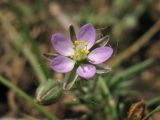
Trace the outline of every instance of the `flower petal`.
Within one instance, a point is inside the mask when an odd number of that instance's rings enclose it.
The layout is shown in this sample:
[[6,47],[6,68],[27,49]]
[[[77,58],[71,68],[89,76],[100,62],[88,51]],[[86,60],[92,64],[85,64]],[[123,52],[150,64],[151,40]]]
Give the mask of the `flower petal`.
[[60,33],[55,33],[54,35],[53,33],[51,40],[53,48],[60,54],[66,56],[70,56],[74,54],[73,44],[71,40],[67,37],[64,35]]
[[73,69],[75,62],[67,57],[63,56],[60,56],[53,58],[51,62],[51,67],[54,71],[62,73],[66,73],[71,71]]
[[87,24],[81,27],[79,32],[77,36],[78,40],[82,40],[88,43],[87,49],[89,49],[95,44],[96,36],[96,31],[92,24],[88,23],[90,24]]
[[87,79],[93,78],[95,76],[96,72],[96,67],[94,65],[88,64],[83,64],[85,65],[80,65],[77,70],[77,74],[81,77]]
[[91,62],[93,64],[99,64],[104,62],[110,58],[113,52],[113,49],[110,47],[101,47],[97,48],[92,51],[91,52],[88,56],[89,62]]

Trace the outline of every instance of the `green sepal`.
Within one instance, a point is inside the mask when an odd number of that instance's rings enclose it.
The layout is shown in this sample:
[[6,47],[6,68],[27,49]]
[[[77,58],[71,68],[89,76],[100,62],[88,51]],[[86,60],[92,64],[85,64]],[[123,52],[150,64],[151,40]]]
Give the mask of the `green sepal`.
[[60,99],[63,94],[63,90],[58,81],[57,81],[50,79],[49,80],[41,84],[40,85],[37,89],[36,94],[36,100],[39,104],[46,105],[52,104],[56,102]]
[[75,29],[74,29],[73,25],[70,25],[69,28],[70,37],[72,41],[73,41],[77,40],[76,35]]

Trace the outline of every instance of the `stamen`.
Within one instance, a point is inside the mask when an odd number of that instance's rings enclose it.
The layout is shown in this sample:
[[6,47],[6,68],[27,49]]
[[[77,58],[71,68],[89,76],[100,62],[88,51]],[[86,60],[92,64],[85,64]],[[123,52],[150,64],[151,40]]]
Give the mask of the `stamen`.
[[75,53],[72,57],[71,55],[71,58],[78,61],[85,59],[87,55],[87,54],[91,51],[87,50],[88,43],[81,40],[77,40],[75,41],[74,42],[74,47],[73,48],[75,49]]
[[88,43],[86,42],[85,41],[84,46],[88,46]]
[[87,54],[91,51],[88,50],[83,51]]

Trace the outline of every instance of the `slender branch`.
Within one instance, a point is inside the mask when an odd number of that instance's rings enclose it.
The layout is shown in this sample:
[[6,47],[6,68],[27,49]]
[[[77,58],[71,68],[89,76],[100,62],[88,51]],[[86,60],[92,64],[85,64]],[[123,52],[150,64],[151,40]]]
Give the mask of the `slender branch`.
[[24,92],[16,86],[1,76],[0,77],[0,82],[12,90],[16,92],[16,94],[22,97],[27,101],[37,108],[37,110],[38,110],[49,120],[59,120],[54,116],[52,115],[54,114],[49,113],[45,108],[37,103],[29,96]]

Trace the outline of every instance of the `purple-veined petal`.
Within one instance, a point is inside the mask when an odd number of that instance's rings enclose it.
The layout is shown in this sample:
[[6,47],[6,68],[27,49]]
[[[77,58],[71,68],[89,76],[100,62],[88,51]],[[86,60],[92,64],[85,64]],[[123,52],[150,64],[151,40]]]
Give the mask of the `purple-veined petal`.
[[92,51],[91,50],[91,54],[90,52],[88,56],[89,62],[91,62],[93,64],[99,64],[104,62],[110,58],[113,52],[113,49],[110,47],[101,47],[97,48]]
[[89,49],[95,44],[96,36],[96,31],[92,24],[88,23],[90,24],[87,24],[81,27],[79,32],[77,36],[78,40],[83,40],[83,41],[88,43],[87,49]]
[[71,71],[73,68],[75,63],[76,62],[67,57],[63,56],[60,56],[53,58],[51,62],[51,67],[54,71],[62,73],[66,73]]
[[55,33],[54,35],[53,33],[51,40],[53,48],[60,54],[66,56],[70,56],[74,54],[73,44],[71,40],[66,36],[60,33]]
[[82,64],[84,65],[80,65],[77,70],[77,74],[81,77],[87,79],[93,78],[96,74],[96,67],[94,65],[88,64]]

